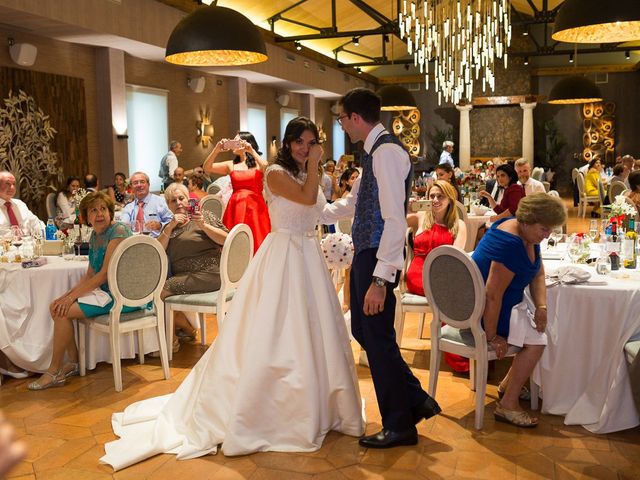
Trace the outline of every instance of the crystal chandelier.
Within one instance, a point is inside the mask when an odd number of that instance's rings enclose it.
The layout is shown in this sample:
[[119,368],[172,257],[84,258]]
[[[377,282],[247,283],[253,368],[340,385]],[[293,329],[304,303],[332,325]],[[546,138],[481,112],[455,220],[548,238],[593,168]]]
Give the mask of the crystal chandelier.
[[408,51],[414,58],[414,63],[425,76],[426,89],[429,89],[429,62],[434,61],[433,73],[435,90],[437,91],[439,105],[443,99],[458,104],[462,99],[472,99],[474,81],[478,80],[482,81],[482,91],[486,92],[487,86],[493,91],[495,87],[494,65],[495,59],[503,59],[505,69],[507,65],[507,49],[511,41],[510,7],[508,0],[423,0],[411,1],[407,10],[407,0],[403,0],[403,8],[399,15],[400,38],[406,38]]

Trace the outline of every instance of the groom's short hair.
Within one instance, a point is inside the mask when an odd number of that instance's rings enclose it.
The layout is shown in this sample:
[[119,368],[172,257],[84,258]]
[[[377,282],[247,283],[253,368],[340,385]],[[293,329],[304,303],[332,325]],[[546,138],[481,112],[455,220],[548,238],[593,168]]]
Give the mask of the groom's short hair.
[[376,123],[380,121],[380,115],[381,99],[376,93],[369,89],[365,88],[354,88],[344,95],[338,103],[343,106],[344,112],[348,114],[356,113],[366,122],[372,124]]

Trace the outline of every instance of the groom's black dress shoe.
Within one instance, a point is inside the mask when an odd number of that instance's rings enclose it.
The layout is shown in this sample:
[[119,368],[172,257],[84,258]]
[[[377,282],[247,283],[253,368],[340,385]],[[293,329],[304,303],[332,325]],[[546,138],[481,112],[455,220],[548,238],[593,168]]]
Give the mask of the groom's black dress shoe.
[[429,396],[424,402],[416,407],[412,408],[412,411],[411,411],[414,423],[415,424],[419,423],[423,419],[428,419],[438,414],[442,411],[441,407],[438,404],[433,398]]
[[387,429],[383,429],[376,434],[362,437],[359,441],[359,445],[364,447],[382,449],[405,445],[415,445],[418,441],[417,431],[414,427],[408,430],[399,432],[395,432]]

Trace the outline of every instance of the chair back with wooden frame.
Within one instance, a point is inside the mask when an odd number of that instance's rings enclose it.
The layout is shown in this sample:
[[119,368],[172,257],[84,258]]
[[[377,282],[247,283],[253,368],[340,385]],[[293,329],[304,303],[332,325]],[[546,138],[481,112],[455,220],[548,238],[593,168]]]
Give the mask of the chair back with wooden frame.
[[217,219],[221,220],[223,216],[224,210],[224,206],[221,200],[217,196],[211,195],[206,195],[200,200],[199,205],[201,212],[209,212],[214,215]]

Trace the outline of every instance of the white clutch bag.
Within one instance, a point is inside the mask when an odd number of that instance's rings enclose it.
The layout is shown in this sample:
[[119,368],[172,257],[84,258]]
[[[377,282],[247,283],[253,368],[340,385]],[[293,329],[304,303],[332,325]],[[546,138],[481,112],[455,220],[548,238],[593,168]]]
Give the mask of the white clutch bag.
[[78,298],[78,302],[80,303],[97,306],[99,307],[103,307],[110,303],[112,300],[111,296],[106,292],[99,288],[94,289],[94,290],[83,296]]

